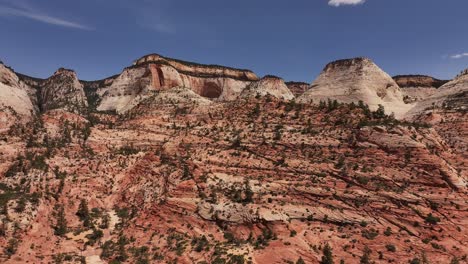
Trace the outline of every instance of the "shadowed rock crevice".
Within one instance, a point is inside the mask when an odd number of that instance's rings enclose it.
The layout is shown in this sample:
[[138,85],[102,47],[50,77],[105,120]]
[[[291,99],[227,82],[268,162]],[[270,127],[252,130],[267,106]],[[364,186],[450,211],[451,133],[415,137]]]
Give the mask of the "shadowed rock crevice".
[[214,98],[218,98],[222,93],[222,90],[220,86],[213,82],[208,82],[206,83],[205,83],[201,91],[201,96],[214,99]]

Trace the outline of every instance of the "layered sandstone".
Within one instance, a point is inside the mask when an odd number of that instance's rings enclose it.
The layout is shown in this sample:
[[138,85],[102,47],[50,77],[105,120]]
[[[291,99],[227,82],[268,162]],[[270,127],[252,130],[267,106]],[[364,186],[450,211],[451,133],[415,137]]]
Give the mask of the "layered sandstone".
[[401,88],[421,87],[434,88],[438,88],[448,82],[447,80],[440,80],[430,76],[422,75],[399,75],[392,77]]
[[250,81],[256,81],[258,78],[252,71],[248,70],[237,69],[229,67],[217,65],[209,65],[201,64],[168,58],[162,56],[157,54],[151,54],[143,57],[137,60],[133,64],[134,66],[138,66],[150,63],[159,64],[167,64],[175,68],[179,72],[183,74],[191,75],[201,77],[224,77],[243,80]]
[[127,111],[137,104],[143,99],[150,95],[151,91],[159,91],[173,88],[174,87],[188,87],[201,96],[222,101],[228,101],[235,100],[246,86],[258,79],[254,73],[248,70],[240,70],[232,68],[214,65],[206,65],[187,62],[167,58],[157,55],[148,55],[134,62],[133,66],[127,68],[119,75],[104,81],[88,82],[89,86],[94,88],[99,96],[100,103],[96,108],[101,111],[111,111],[123,112]]
[[[358,264],[366,246],[372,249],[369,258],[374,262],[407,263],[430,259],[435,263],[448,263],[455,258],[462,260],[468,251],[464,241],[467,226],[466,156],[455,154],[456,145],[450,144],[451,136],[441,136],[444,130],[395,121],[386,117],[368,117],[364,108],[348,105],[339,105],[334,109],[326,109],[310,104],[291,104],[275,98],[262,98],[221,103],[214,103],[186,88],[177,87],[153,93],[122,116],[105,113],[93,113],[93,125],[86,136],[82,133],[90,122],[82,116],[64,111],[49,111],[41,115],[42,123],[26,126],[0,143],[0,194],[5,194],[0,213],[1,227],[0,245],[8,254],[0,255],[1,261],[7,263],[37,263],[68,259],[72,262],[102,263],[119,261],[125,263],[201,263],[272,263],[297,262],[300,255],[305,263],[319,264],[326,243],[331,246],[334,259]],[[34,163],[22,157],[26,150],[30,157],[37,157]],[[27,149],[27,140],[36,147]],[[258,112],[252,116],[252,109],[258,107]]]
[[436,93],[438,88],[449,81],[436,79],[432,77],[423,75],[399,75],[392,77],[402,89],[403,94],[405,103],[412,103],[423,100],[431,96]]
[[269,75],[264,77],[258,81],[252,83],[243,90],[240,96],[242,98],[251,98],[258,97],[271,96],[280,99],[286,100],[290,100],[294,98],[294,95],[289,89],[281,78],[274,76]]
[[[208,65],[189,62],[168,58],[156,54],[152,54],[143,57],[135,61],[132,67],[139,67],[149,65],[153,65],[157,74],[153,73],[155,80],[159,80],[161,88],[169,88],[177,86],[189,87],[201,96],[224,101],[234,100],[247,85],[254,81],[258,81],[258,77],[250,70],[242,70],[224,66],[214,65]],[[167,67],[172,67],[182,79],[176,83],[165,83],[167,78],[171,79],[172,72],[165,73],[169,70]]]
[[403,116],[412,106],[404,103],[403,99],[403,95],[398,85],[392,78],[369,59],[365,58],[355,58],[353,59],[340,60],[328,64],[316,80],[312,84],[309,90],[297,99],[301,102],[316,102],[325,101],[329,99],[347,103],[362,101],[367,104],[372,109],[377,109],[378,105],[383,105],[388,113],[393,113],[398,117]]

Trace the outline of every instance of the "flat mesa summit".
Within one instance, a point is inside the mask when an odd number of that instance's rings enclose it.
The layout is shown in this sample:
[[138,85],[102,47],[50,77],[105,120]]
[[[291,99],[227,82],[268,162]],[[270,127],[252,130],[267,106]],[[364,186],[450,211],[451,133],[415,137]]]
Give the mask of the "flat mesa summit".
[[329,63],[313,83],[285,82],[282,78],[269,75],[259,78],[250,70],[182,61],[151,53],[139,59],[116,75],[101,80],[89,81],[79,80],[79,73],[61,68],[46,80],[21,74],[0,63],[0,263],[227,263],[231,264],[298,263],[321,263],[324,256],[333,258],[334,263],[441,263],[466,263],[468,252],[468,123],[467,117],[468,71],[464,71],[451,81],[442,81],[423,75],[389,76],[369,59],[357,58]]

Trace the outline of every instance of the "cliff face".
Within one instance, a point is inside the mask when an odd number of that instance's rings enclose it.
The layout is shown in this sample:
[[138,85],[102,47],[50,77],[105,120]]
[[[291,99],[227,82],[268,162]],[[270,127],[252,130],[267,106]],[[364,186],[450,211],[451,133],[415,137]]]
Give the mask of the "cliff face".
[[329,99],[347,103],[362,101],[367,104],[372,109],[377,109],[378,105],[383,105],[388,113],[394,113],[396,117],[400,117],[412,107],[404,103],[403,99],[403,95],[398,85],[388,74],[383,71],[369,59],[365,58],[353,58],[355,59],[340,60],[328,64],[316,80],[312,84],[309,90],[299,97],[299,102],[314,102],[325,101]]
[[130,109],[143,99],[150,95],[152,91],[157,91],[170,89],[176,87],[188,87],[201,96],[222,101],[228,101],[235,100],[246,86],[258,79],[254,73],[248,70],[241,70],[215,65],[205,65],[181,61],[167,58],[157,55],[148,55],[134,62],[133,66],[127,68],[118,76],[107,81],[90,82],[89,85],[95,88],[100,98],[100,103],[97,108],[99,110],[115,110],[118,112],[124,112]]
[[259,79],[252,71],[248,70],[237,69],[228,67],[216,65],[207,65],[167,58],[157,54],[151,54],[143,57],[137,60],[133,64],[133,66],[138,66],[150,63],[159,64],[167,64],[175,68],[179,72],[183,74],[196,76],[201,77],[220,77],[237,79],[245,81],[255,81]]
[[86,110],[88,105],[86,96],[83,88],[83,84],[80,83],[75,72],[67,69],[62,68],[58,70],[50,77],[39,84],[41,108],[42,111],[46,111],[56,109],[62,109],[71,112],[80,113]]
[[423,75],[400,75],[392,77],[402,89],[403,94],[405,103],[412,103],[416,102],[421,101],[431,96],[436,93],[438,88],[449,81],[436,79],[432,77]]
[[434,88],[438,88],[448,82],[450,81],[445,80],[441,80],[434,78],[430,76],[420,75],[399,75],[392,77],[401,88],[423,87]]
[[154,70],[153,74],[156,83],[159,83],[160,89],[165,89],[177,86],[184,86],[190,88],[200,95],[206,97],[223,101],[235,100],[244,88],[252,82],[257,81],[258,77],[250,70],[245,70],[216,65],[207,65],[167,58],[156,54],[152,54],[143,57],[134,62],[133,67],[143,67],[150,65]]
[[13,70],[0,63],[0,108],[5,108],[5,107],[13,109],[17,113],[24,117],[29,117],[38,110],[36,94],[36,90],[32,88],[20,79]]
[[240,97],[243,98],[252,98],[257,97],[270,96],[285,100],[290,100],[294,98],[293,93],[289,89],[281,78],[273,76],[265,76],[261,80],[252,83],[243,90]]

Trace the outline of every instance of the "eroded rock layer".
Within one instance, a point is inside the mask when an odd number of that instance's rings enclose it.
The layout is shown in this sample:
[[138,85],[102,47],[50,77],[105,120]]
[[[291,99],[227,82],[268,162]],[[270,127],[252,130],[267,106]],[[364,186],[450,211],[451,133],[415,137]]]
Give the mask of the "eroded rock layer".
[[405,103],[409,104],[416,102],[421,101],[431,96],[436,93],[438,88],[449,81],[436,79],[432,77],[423,75],[400,75],[392,77],[402,89],[403,94]]
[[[468,252],[466,241],[468,209],[466,156],[457,153],[458,146],[438,123],[431,127],[416,123],[407,123],[369,113],[365,107],[340,104],[331,108],[308,104],[291,103],[271,97],[229,102],[213,102],[186,88],[176,87],[152,94],[121,116],[108,113],[93,113],[89,118],[61,110],[48,111],[40,116],[40,120],[2,133],[8,139],[0,144],[1,244],[5,253],[0,256],[2,263],[47,263],[65,259],[70,262],[104,263],[108,262],[139,263],[270,263],[299,262],[299,257],[306,263],[319,263],[327,243],[335,260],[358,264],[366,251],[371,262],[416,263],[428,258],[435,263],[448,263],[455,259],[462,261]],[[459,127],[466,126],[466,117],[458,115]]]

